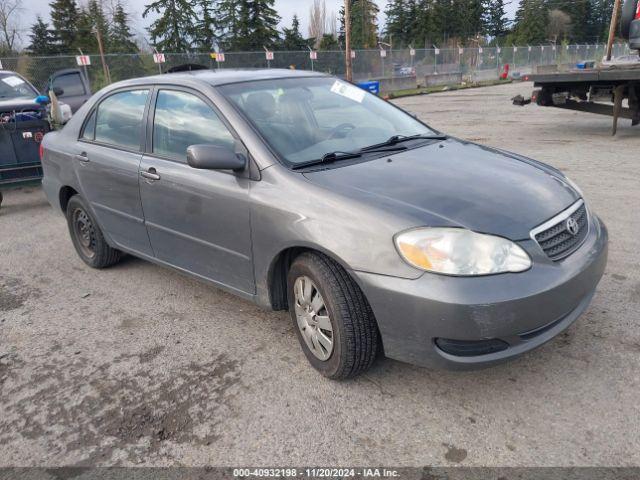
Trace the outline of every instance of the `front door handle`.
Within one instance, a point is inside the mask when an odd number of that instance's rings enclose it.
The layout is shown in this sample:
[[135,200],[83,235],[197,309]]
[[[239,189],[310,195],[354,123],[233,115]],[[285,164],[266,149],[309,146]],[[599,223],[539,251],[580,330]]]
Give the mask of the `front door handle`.
[[141,171],[140,174],[143,178],[154,181],[160,180],[160,175],[159,175],[154,167],[150,167],[147,171]]
[[86,153],[87,152],[82,152],[82,153],[75,155],[74,156],[75,159],[83,163],[88,163],[89,161],[89,159]]

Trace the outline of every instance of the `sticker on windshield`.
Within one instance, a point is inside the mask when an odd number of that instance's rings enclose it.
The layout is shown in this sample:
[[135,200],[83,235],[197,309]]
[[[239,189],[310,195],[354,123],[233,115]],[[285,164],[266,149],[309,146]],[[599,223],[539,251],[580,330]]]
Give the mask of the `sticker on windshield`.
[[336,80],[331,88],[331,92],[335,93],[342,96],[354,101],[361,104],[364,99],[365,95],[365,91],[359,88],[343,82]]
[[12,87],[15,87],[24,83],[26,82],[20,78],[16,76],[7,76],[9,77],[2,78],[2,81]]

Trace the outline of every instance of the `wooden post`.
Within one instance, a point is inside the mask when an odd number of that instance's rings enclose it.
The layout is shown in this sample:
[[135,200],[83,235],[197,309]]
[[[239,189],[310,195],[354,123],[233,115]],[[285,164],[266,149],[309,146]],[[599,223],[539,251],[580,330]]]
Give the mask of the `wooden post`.
[[615,32],[618,21],[618,17],[620,6],[620,0],[615,0],[612,14],[607,45],[606,54],[606,60],[611,61],[612,47],[615,36]]
[[347,81],[351,82],[353,78],[352,71],[351,44],[351,29],[350,4],[351,0],[344,0],[345,42],[345,55],[346,73],[346,77]]
[[109,85],[111,82],[110,73],[105,59],[102,41],[101,35],[99,30],[96,26],[95,32],[98,44],[101,61],[105,78],[105,79]]

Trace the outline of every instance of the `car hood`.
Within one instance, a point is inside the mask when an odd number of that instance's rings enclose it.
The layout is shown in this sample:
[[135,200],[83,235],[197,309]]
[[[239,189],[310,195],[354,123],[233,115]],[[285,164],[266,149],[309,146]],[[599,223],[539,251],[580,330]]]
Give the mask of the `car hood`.
[[0,99],[0,111],[5,112],[10,111],[33,110],[39,110],[43,108],[42,106],[35,102],[35,100],[26,98],[18,98],[14,99]]
[[345,194],[384,208],[390,208],[399,214],[410,217],[415,226],[459,226],[479,232],[495,234],[515,240],[527,239],[531,229],[559,213],[577,200],[580,196],[566,181],[562,173],[551,167],[521,156],[454,139],[449,139],[373,160],[345,165],[338,163],[332,168],[304,173],[307,179],[325,188]]

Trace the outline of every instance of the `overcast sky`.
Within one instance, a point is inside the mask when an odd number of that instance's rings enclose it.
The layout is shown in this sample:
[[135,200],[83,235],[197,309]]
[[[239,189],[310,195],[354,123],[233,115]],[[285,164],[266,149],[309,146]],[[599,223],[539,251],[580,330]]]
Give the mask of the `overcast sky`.
[[[293,15],[297,14],[300,18],[303,35],[307,36],[309,9],[313,0],[275,0],[275,7],[281,17],[281,26],[290,26]],[[29,28],[35,21],[37,15],[40,14],[47,22],[49,18],[49,4],[51,0],[23,0],[23,9],[20,20],[23,44],[29,44]],[[145,28],[153,21],[153,17],[142,18],[145,4],[150,3],[150,0],[122,0],[131,14],[131,26],[138,35],[146,34]],[[328,14],[334,10],[337,18],[342,0],[325,0]],[[375,0],[380,8],[379,25],[384,25],[384,10],[387,0]],[[512,17],[518,2],[514,1],[509,3],[507,7],[509,16]],[[85,4],[87,0],[76,0],[81,5]],[[112,0],[104,0],[107,4]]]

